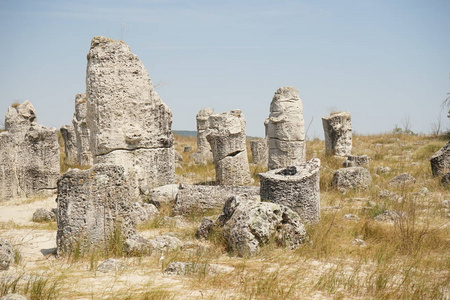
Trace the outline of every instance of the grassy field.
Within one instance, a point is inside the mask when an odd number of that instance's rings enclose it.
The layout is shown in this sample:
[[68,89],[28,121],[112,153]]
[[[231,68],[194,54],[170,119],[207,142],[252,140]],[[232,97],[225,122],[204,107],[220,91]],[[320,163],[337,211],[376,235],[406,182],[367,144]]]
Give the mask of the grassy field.
[[[107,258],[104,253],[94,253],[81,257],[56,258],[50,255],[29,260],[20,257],[20,243],[17,243],[17,264],[8,271],[0,271],[0,296],[13,291],[25,294],[31,299],[450,299],[450,194],[431,173],[429,157],[445,144],[446,140],[435,137],[400,134],[353,136],[353,155],[367,155],[372,158],[369,168],[373,184],[367,189],[341,193],[331,186],[333,171],[341,167],[343,158],[325,157],[323,140],[307,141],[307,158],[321,158],[321,222],[307,227],[309,241],[297,250],[279,249],[273,244],[266,245],[257,256],[252,258],[238,258],[227,255],[221,238],[217,235],[204,242],[196,241],[194,234],[203,216],[194,214],[183,220],[183,225],[165,221],[171,214],[171,208],[164,208],[157,218],[139,227],[140,233],[146,237],[171,232],[185,242],[184,248],[171,252],[139,257],[118,257],[126,266],[124,270],[106,274],[97,272],[95,267]],[[214,166],[210,164],[202,166],[194,164],[189,157],[192,152],[182,152],[187,145],[195,150],[196,141],[194,137],[176,136],[176,150],[184,157],[175,170],[179,182],[198,183],[213,182],[215,177]],[[213,264],[232,267],[228,273],[211,273],[200,267],[191,275],[164,275],[163,270],[174,261],[191,262],[198,266]],[[16,230],[45,233],[55,232],[55,226],[38,224],[33,228],[12,223],[5,223],[0,226],[2,234]],[[417,182],[411,186],[394,187],[387,184],[390,179],[405,172],[415,177]],[[377,221],[378,217],[390,211],[400,212],[394,220]],[[251,165],[251,173],[258,186],[258,173],[266,171],[265,167]],[[385,167],[392,170],[385,173]]]

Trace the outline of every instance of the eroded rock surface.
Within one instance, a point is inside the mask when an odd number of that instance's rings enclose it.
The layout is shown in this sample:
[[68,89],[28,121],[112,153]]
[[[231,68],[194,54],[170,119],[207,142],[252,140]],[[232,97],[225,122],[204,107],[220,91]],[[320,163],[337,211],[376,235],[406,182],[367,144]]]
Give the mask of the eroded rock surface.
[[70,166],[74,166],[79,165],[79,162],[78,151],[76,133],[73,125],[65,125],[60,128],[60,130],[61,134],[64,141],[64,155],[65,153],[64,162],[65,164]]
[[37,124],[36,113],[31,103],[27,101],[22,104],[14,104],[9,108],[5,118],[5,127],[6,131],[0,133],[0,202],[11,199],[28,197],[36,195],[43,195],[47,196],[55,191],[57,180],[60,174],[60,157],[58,139],[58,130],[55,128],[49,128]]
[[174,183],[174,159],[173,136],[171,129],[172,119],[172,113],[156,92],[147,71],[139,59],[124,42],[114,41],[104,37],[94,37],[87,57],[88,61],[86,79],[87,122],[90,140],[90,149],[94,158],[94,164],[100,163],[115,164],[123,166],[134,197],[139,196],[143,186],[147,189],[156,186]]
[[268,144],[266,139],[259,139],[255,140],[251,140],[250,142],[250,146],[252,155],[252,162],[255,164],[267,166],[268,164],[268,152],[269,152],[268,148]]
[[348,168],[342,168],[335,171],[333,178],[332,185],[337,188],[343,191],[347,189],[364,189],[368,188],[371,182],[371,178],[370,174],[368,170],[362,167],[350,167]]
[[343,167],[352,167],[365,166],[369,166],[370,157],[366,156],[368,155],[364,155],[358,156],[350,155],[346,158],[348,159],[343,163]]
[[351,155],[352,145],[352,129],[351,116],[349,112],[336,112],[322,118],[323,128],[324,128],[325,142],[326,153],[329,155],[346,156]]
[[15,253],[13,248],[9,241],[3,238],[0,238],[0,270],[5,270],[9,269],[10,265],[14,263]]
[[320,191],[319,187],[320,171],[320,160],[316,158],[299,165],[286,168],[271,170],[265,173],[260,173],[260,190],[261,201],[267,201],[287,206],[298,214],[303,222],[308,223],[316,223],[320,221]]
[[294,87],[281,87],[276,92],[270,106],[270,113],[269,118],[265,120],[266,136],[268,139],[269,154],[268,155],[268,166],[269,170],[276,169],[303,163],[306,159],[305,140],[305,132],[303,114],[303,107],[302,102],[299,96],[299,92]]
[[76,95],[75,100],[75,110],[72,121],[75,133],[77,149],[77,159],[78,163],[82,166],[92,166],[93,162],[93,156],[90,150],[90,146],[89,142],[90,138],[90,132],[88,127],[86,118],[87,116],[87,107],[86,94],[82,93]]
[[243,113],[239,110],[233,110],[220,114],[214,114],[209,117],[208,121],[209,127],[206,133],[207,139],[211,146],[216,172],[216,183],[220,185],[245,185],[251,182],[246,145],[246,125]]
[[439,150],[431,157],[430,162],[433,176],[438,176],[443,175],[449,172],[450,172],[450,143],[449,141],[446,145]]
[[210,145],[206,137],[209,126],[208,120],[211,115],[215,114],[215,110],[208,108],[204,108],[199,111],[196,116],[197,128],[197,149],[195,153],[191,154],[191,158],[197,163],[202,164],[213,161],[213,156]]

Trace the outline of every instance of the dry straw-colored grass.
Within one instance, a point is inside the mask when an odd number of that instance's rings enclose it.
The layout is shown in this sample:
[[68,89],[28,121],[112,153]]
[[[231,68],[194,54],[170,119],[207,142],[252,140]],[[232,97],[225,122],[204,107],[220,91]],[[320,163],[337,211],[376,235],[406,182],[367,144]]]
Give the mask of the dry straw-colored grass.
[[[63,258],[38,261],[29,268],[25,265],[18,264],[28,274],[39,274],[40,282],[0,280],[0,296],[11,291],[23,292],[32,299],[37,294],[49,299],[333,299],[448,299],[450,295],[450,238],[449,209],[442,204],[442,200],[450,200],[449,194],[432,175],[428,159],[435,151],[444,145],[447,141],[427,136],[419,136],[386,134],[374,136],[354,136],[353,153],[359,155],[366,154],[372,158],[368,168],[372,176],[372,184],[368,189],[340,193],[331,186],[333,171],[341,167],[343,159],[325,156],[323,140],[307,141],[307,158],[317,157],[321,159],[321,220],[319,224],[307,226],[309,241],[295,251],[277,247],[274,243],[264,246],[259,254],[252,258],[238,258],[229,255],[219,232],[215,232],[208,241],[199,243],[195,238],[195,230],[201,219],[201,215],[190,216],[184,221],[189,225],[181,228],[163,218],[172,216],[170,207],[165,207],[156,219],[139,227],[139,231],[146,236],[151,236],[172,231],[186,242],[190,242],[190,250],[180,249],[163,255],[155,253],[149,256],[121,258],[127,266],[127,270],[107,275],[96,273],[95,267],[109,255],[104,253],[81,257],[77,259]],[[180,179],[195,183],[211,183],[215,180],[213,164],[199,166],[192,163],[189,156],[196,148],[195,138],[175,136],[175,148],[184,158],[175,171]],[[186,261],[201,264],[216,264],[234,267],[233,271],[225,274],[201,272],[184,276],[169,276],[162,273],[165,267],[173,261]],[[416,177],[417,181],[413,186],[391,187],[388,182],[391,178],[405,172]],[[373,219],[387,211],[398,211],[403,213],[400,218],[389,222],[380,222]],[[265,171],[265,167],[251,165],[251,172],[256,180],[259,171]],[[392,171],[388,174],[377,173],[378,167],[390,167]],[[398,196],[384,197],[379,193],[383,190],[388,190]],[[358,215],[358,220],[348,220],[344,218],[346,214]],[[192,146],[192,152],[183,153],[184,146]],[[363,240],[364,245],[356,245],[355,239]],[[430,193],[419,193],[424,186]]]

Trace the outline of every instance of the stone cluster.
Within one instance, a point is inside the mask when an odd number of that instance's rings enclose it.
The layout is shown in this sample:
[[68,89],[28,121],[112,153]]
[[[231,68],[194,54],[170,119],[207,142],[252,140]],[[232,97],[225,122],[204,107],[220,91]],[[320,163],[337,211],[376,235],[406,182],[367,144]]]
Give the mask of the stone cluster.
[[298,165],[306,161],[305,138],[305,132],[303,114],[303,105],[298,92],[294,87],[281,87],[276,92],[270,105],[270,114],[265,122],[266,136],[268,140],[269,153],[268,156],[268,166],[269,170],[281,168],[293,165]]
[[220,185],[245,185],[251,182],[246,145],[246,124],[243,113],[239,110],[234,110],[224,113],[210,115],[208,121],[209,127],[206,133],[206,137],[211,146],[216,172],[216,183]]
[[21,104],[14,104],[9,107],[5,119],[5,131],[0,133],[0,202],[11,199],[29,197],[35,195],[45,195],[52,194],[56,189],[56,183],[60,173],[60,156],[58,138],[58,130],[54,128],[48,128],[42,125],[38,125],[35,110],[33,106],[28,100]]
[[327,155],[347,156],[351,155],[352,145],[352,129],[351,116],[349,112],[336,112],[322,118],[322,121],[324,130],[325,140],[325,146]]

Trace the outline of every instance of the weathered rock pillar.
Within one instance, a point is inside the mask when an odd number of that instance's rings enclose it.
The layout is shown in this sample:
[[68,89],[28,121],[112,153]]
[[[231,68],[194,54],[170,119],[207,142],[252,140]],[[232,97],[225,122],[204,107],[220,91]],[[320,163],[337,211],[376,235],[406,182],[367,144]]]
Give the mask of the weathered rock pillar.
[[89,143],[90,137],[89,128],[88,128],[86,119],[87,113],[87,107],[86,94],[81,93],[76,95],[75,100],[75,111],[73,116],[72,123],[74,127],[76,139],[77,147],[77,159],[80,165],[84,167],[92,166],[93,162],[93,156],[91,152]]
[[9,108],[5,118],[5,127],[6,131],[0,133],[0,202],[10,199],[28,197],[35,195],[48,195],[53,193],[56,189],[56,183],[60,173],[60,158],[58,138],[58,130],[55,128],[49,128],[37,124],[36,112],[32,104],[28,100],[22,104],[14,104]]
[[286,168],[271,170],[265,173],[260,173],[260,193],[261,201],[266,201],[284,205],[288,207],[299,214],[303,222],[308,223],[316,223],[320,221],[320,191],[319,187],[320,171],[320,160],[316,158],[304,163],[294,166],[290,166]]
[[446,145],[439,150],[430,158],[430,162],[433,176],[438,176],[443,175],[449,172],[450,172],[450,143],[449,141]]
[[197,163],[204,164],[207,162],[212,162],[213,158],[210,145],[207,140],[206,136],[206,132],[208,128],[208,120],[210,115],[215,114],[214,110],[209,108],[205,108],[200,110],[196,116],[197,126],[197,148],[196,152],[191,155],[192,159]]
[[246,146],[246,125],[243,113],[239,110],[234,110],[220,114],[214,114],[209,117],[209,128],[206,135],[212,150],[216,173],[216,178],[217,184],[224,185],[245,185],[251,182]]
[[64,174],[58,182],[58,215],[57,248],[58,255],[75,251],[87,252],[92,249],[106,250],[111,239],[115,238],[124,241],[135,236],[135,224],[131,213],[132,209],[131,193],[125,176],[123,166],[98,164],[87,170],[73,169]]
[[252,162],[255,164],[267,166],[268,162],[268,150],[267,139],[257,139],[259,140],[254,140],[250,141],[250,146],[252,154]]
[[64,141],[64,154],[65,152],[64,162],[66,165],[71,166],[79,165],[78,156],[78,151],[76,135],[74,128],[72,125],[65,125],[60,128],[60,130],[61,134]]
[[352,129],[351,116],[349,112],[335,112],[337,113],[332,113],[328,116],[322,117],[322,121],[324,130],[325,140],[325,146],[327,155],[347,156],[351,155],[352,145]]
[[305,137],[303,113],[303,107],[302,102],[299,96],[299,92],[294,87],[281,87],[276,92],[270,106],[270,113],[269,118],[265,120],[266,134],[269,146],[268,165],[269,170],[300,164],[305,162]]
[[94,164],[100,163],[115,164],[123,166],[134,196],[144,193],[153,187],[173,183],[174,179],[174,159],[173,136],[171,129],[172,119],[172,113],[156,92],[147,71],[137,56],[131,52],[127,45],[119,41],[114,41],[104,37],[94,37],[87,57],[88,61],[86,78],[87,122],[90,138],[90,149],[94,158]]

